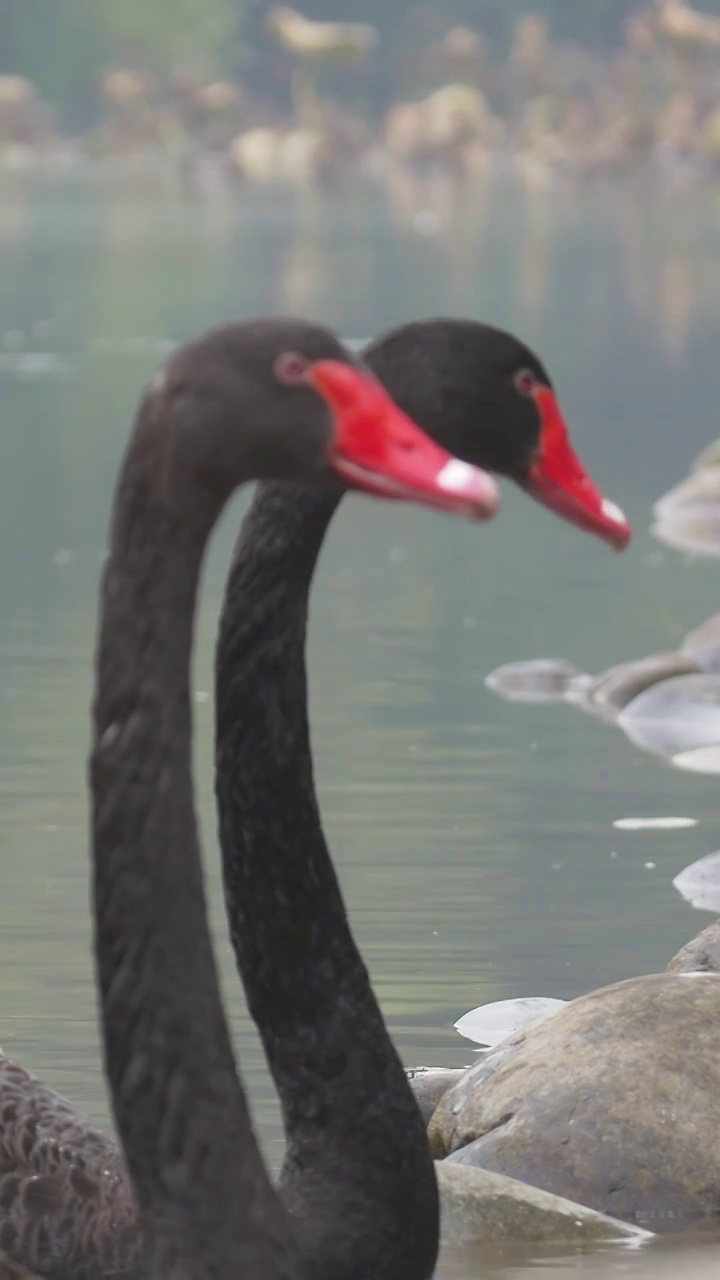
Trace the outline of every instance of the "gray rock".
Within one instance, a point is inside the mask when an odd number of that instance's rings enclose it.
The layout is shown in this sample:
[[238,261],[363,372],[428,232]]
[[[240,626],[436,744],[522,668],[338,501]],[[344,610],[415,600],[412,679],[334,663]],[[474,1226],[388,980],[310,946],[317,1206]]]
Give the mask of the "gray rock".
[[681,645],[681,652],[695,660],[700,668],[707,672],[720,672],[720,613],[714,615],[686,635]]
[[632,742],[643,748],[672,760],[676,756],[720,745],[720,675],[698,673],[677,676],[654,685],[633,699],[618,716],[618,725]]
[[695,673],[700,670],[697,662],[689,655],[677,652],[669,652],[650,655],[615,666],[599,674],[572,696],[572,700],[584,709],[592,711],[608,720],[613,720],[644,691],[660,683],[681,675]]
[[703,454],[696,462],[696,467],[688,476],[659,499],[653,506],[653,514],[657,520],[672,519],[680,509],[702,504],[720,503],[720,468],[716,465],[709,466],[702,461]]
[[439,1101],[450,1086],[456,1083],[464,1073],[464,1068],[456,1069],[419,1067],[407,1070],[406,1075],[423,1117],[426,1127],[430,1121]]
[[694,461],[691,467],[691,471],[694,472],[708,468],[720,467],[720,440],[716,440],[704,449],[697,457]]
[[720,911],[720,852],[715,852],[705,856],[686,867],[674,878],[673,884],[680,894],[698,910]]
[[504,1176],[446,1161],[435,1162],[440,1192],[443,1245],[455,1247],[473,1243],[522,1243],[543,1242],[566,1243],[626,1239],[651,1239],[650,1233],[567,1200]]
[[670,758],[670,763],[677,769],[698,774],[720,776],[720,743],[712,745],[692,748],[678,753]]
[[485,685],[493,692],[509,701],[532,703],[544,703],[562,700],[571,683],[582,677],[583,673],[569,662],[558,659],[533,659],[502,665],[485,678]]
[[712,973],[669,974],[637,978],[592,992],[490,1051],[442,1097],[428,1129],[433,1154],[511,1176],[617,1217],[642,1221],[651,1226],[659,1218],[679,1225],[689,1218],[720,1212],[720,976]]
[[676,507],[656,520],[652,528],[652,533],[660,542],[674,549],[693,555],[713,557],[720,556],[720,502],[707,502]]
[[682,974],[697,972],[720,973],[720,919],[710,924],[677,952],[667,967],[667,972]]
[[469,1011],[454,1023],[454,1029],[476,1044],[493,1047],[543,1017],[549,1016],[566,1005],[567,1001],[549,997],[518,997],[510,999],[488,1003]]

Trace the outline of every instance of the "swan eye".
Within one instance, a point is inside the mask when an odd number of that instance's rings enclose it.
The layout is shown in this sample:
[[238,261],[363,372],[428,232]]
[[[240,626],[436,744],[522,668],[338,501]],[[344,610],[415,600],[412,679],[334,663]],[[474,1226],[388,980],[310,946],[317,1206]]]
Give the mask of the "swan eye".
[[521,394],[528,397],[532,396],[538,385],[538,380],[533,372],[527,369],[524,369],[517,372],[514,377],[514,385],[516,390]]
[[287,384],[296,384],[305,382],[310,368],[310,362],[297,352],[285,352],[278,356],[274,364],[274,372],[277,379]]

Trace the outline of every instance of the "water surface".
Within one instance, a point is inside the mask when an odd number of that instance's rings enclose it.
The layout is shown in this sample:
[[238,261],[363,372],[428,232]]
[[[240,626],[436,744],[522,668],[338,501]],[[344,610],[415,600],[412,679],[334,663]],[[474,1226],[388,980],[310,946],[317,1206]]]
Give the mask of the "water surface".
[[[634,192],[533,198],[501,193],[463,204],[440,201],[435,234],[418,232],[401,199],[387,207],[375,196],[276,199],[225,195],[183,204],[176,195],[69,188],[0,191],[0,379],[4,407],[0,465],[0,815],[3,1047],[104,1125],[108,1120],[98,1056],[87,900],[85,761],[96,592],[112,482],[140,388],[168,346],[213,322],[263,312],[297,312],[326,321],[348,336],[369,335],[406,318],[449,312],[489,320],[515,329],[537,347],[553,375],[579,451],[605,491],[625,508],[637,529],[633,549],[621,558],[507,488],[503,510],[492,526],[477,528],[427,512],[347,498],[332,528],[315,586],[309,649],[313,733],[322,809],[355,929],[394,1035],[408,1064],[461,1065],[474,1055],[451,1025],[466,1008],[518,995],[574,996],[594,986],[664,967],[676,949],[711,918],[693,911],[671,885],[679,869],[718,846],[717,780],[672,771],[602,724],[561,706],[508,705],[483,688],[484,675],[503,662],[532,657],[565,657],[589,672],[673,644],[720,606],[718,567],[659,547],[649,536],[651,505],[720,429],[715,410],[720,330],[720,248],[715,210],[681,195],[668,204]],[[228,514],[210,557],[197,655],[197,763],[206,853],[233,1028],[266,1148],[274,1163],[282,1150],[278,1116],[262,1058],[239,994],[223,932],[210,781],[212,639],[232,539],[246,496]],[[590,1258],[445,1259],[442,1277],[558,1275],[666,1274],[659,1259],[625,1252]],[[617,818],[668,814],[695,817],[697,827],[631,833],[612,828]]]

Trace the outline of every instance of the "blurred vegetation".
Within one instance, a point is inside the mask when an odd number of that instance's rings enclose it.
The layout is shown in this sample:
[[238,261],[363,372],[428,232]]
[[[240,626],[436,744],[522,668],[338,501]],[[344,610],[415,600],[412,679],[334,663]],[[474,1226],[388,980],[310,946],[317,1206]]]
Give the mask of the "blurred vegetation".
[[0,6],[0,172],[77,171],[101,159],[167,164],[186,182],[203,191],[218,183],[321,185],[430,166],[481,182],[508,160],[523,183],[544,187],[558,175],[629,174],[650,166],[675,183],[720,174],[720,0],[708,0],[698,8],[687,0],[432,0],[400,0],[392,7],[375,0],[302,0],[302,9],[268,0],[49,0],[5,0]]
[[0,8],[0,72],[28,76],[55,105],[66,108],[78,107],[93,89],[99,68],[117,63],[166,72],[185,62],[212,66],[238,30],[244,11],[244,0],[61,0],[4,0]]
[[[64,112],[80,109],[94,90],[98,70],[110,64],[166,72],[181,65],[198,72],[231,72],[254,60],[253,55],[269,46],[265,20],[273,0],[61,0],[4,0],[0,7],[0,74],[26,75],[53,104]],[[469,24],[484,34],[501,54],[507,50],[517,19],[530,11],[548,20],[554,37],[572,39],[603,52],[620,40],[623,23],[644,6],[637,0],[534,0],[435,0],[421,5],[415,0],[396,0],[392,6],[381,0],[308,0],[299,7],[310,19],[367,22],[376,27],[380,35],[379,59],[388,77],[409,44],[432,37],[458,23]],[[704,0],[703,11],[720,15],[720,0]]]

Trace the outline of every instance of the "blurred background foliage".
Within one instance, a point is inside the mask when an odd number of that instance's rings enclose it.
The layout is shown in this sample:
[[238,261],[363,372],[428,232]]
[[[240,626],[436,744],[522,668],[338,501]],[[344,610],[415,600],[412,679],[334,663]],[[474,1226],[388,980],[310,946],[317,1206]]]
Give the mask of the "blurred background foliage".
[[[26,75],[61,112],[83,117],[89,112],[99,69],[112,64],[162,72],[181,66],[200,74],[252,72],[261,79],[273,74],[272,58],[278,55],[265,24],[273,0],[61,0],[4,0],[0,7],[0,74]],[[548,21],[554,38],[572,40],[604,52],[620,42],[625,21],[646,7],[636,0],[539,0],[529,5],[527,0],[441,0],[419,5],[416,0],[396,0],[390,5],[381,0],[304,0],[302,13],[314,20],[365,22],[373,25],[380,35],[376,64],[386,100],[393,97],[393,74],[408,45],[423,43],[461,22],[479,30],[499,56],[507,52],[517,20],[530,10]],[[720,0],[704,0],[703,11],[720,15]]]
[[52,103],[61,109],[82,114],[88,110],[99,68],[120,63],[163,72],[187,61],[200,70],[221,65],[231,59],[245,14],[244,0],[62,0],[4,0],[0,8],[0,73],[26,75]]

